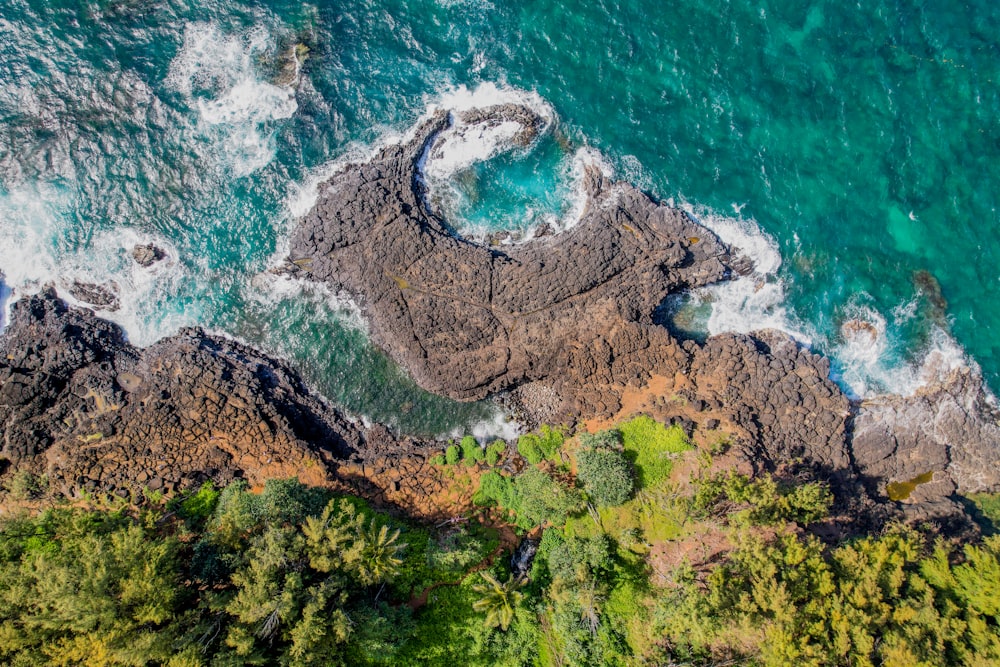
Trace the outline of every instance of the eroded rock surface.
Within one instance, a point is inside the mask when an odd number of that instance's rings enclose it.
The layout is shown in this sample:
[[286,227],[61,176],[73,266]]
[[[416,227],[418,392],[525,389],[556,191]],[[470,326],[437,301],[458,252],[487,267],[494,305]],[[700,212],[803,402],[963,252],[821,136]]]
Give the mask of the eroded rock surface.
[[996,491],[1000,485],[1000,414],[985,390],[982,377],[977,368],[960,368],[950,372],[946,378],[923,387],[910,397],[884,396],[862,402],[854,424],[853,452],[858,471],[867,477],[894,483],[908,483],[932,473],[930,480],[916,484],[901,502],[920,511],[919,505],[944,499],[957,490],[963,494]]
[[[728,251],[713,234],[678,210],[657,204],[633,187],[608,181],[594,168],[586,176],[587,208],[579,223],[565,233],[499,249],[461,239],[425,207],[418,164],[427,152],[433,154],[435,136],[449,126],[451,117],[443,112],[419,128],[409,143],[388,146],[370,162],[350,166],[327,181],[313,210],[301,222],[292,238],[290,260],[317,280],[328,282],[357,296],[370,322],[373,337],[428,390],[462,400],[476,399],[525,382],[580,371],[587,376],[609,369],[618,375],[644,372],[640,366],[610,365],[593,355],[627,358],[631,352],[648,346],[654,308],[671,292],[720,280],[727,274]],[[528,141],[538,122],[528,109],[507,104],[494,112],[497,119],[522,125]],[[475,122],[495,117],[478,110]]]
[[692,399],[718,404],[718,419],[738,429],[756,449],[779,460],[800,454],[836,468],[848,465],[844,425],[849,412],[848,401],[829,380],[826,362],[778,336],[780,353],[772,353],[769,344],[747,337],[718,337],[703,347],[682,343],[653,321],[654,311],[670,293],[723,280],[737,263],[716,236],[683,212],[657,202],[629,184],[611,182],[593,167],[585,177],[587,203],[580,221],[568,231],[515,245],[492,247],[461,238],[427,208],[420,169],[437,154],[440,137],[454,125],[515,123],[525,129],[515,135],[521,144],[531,141],[543,123],[528,109],[513,104],[451,116],[442,112],[416,129],[410,141],[386,147],[369,162],[348,166],[323,185],[315,208],[302,219],[292,238],[290,262],[314,278],[356,295],[369,320],[373,337],[426,389],[461,400],[478,399],[506,389],[535,417],[557,422],[585,415],[611,415],[621,410],[623,387],[644,385],[654,373],[670,376],[669,391],[687,391]]
[[131,251],[132,258],[140,267],[147,268],[162,260],[167,256],[165,251],[152,243],[147,244],[138,244],[133,247]]
[[420,452],[420,443],[353,422],[309,392],[298,375],[279,361],[233,341],[190,328],[142,350],[125,341],[121,329],[86,310],[67,307],[51,290],[15,302],[10,323],[0,338],[0,460],[13,469],[46,474],[54,492],[74,496],[85,490],[120,493],[188,487],[210,478],[221,484],[242,476],[256,486],[270,478],[296,476],[314,484],[357,486],[365,482],[363,475],[337,476],[342,464],[376,475],[385,471],[366,457],[390,448],[398,454]]
[[711,233],[682,212],[656,202],[628,184],[610,182],[593,168],[586,175],[587,206],[576,227],[518,245],[490,246],[461,238],[427,208],[421,169],[430,168],[454,126],[520,124],[519,144],[530,142],[543,125],[528,109],[508,105],[455,115],[442,112],[414,130],[409,141],[386,147],[368,162],[347,166],[322,186],[316,206],[300,223],[292,239],[290,261],[302,272],[356,295],[371,324],[372,336],[427,389],[465,401],[500,392],[530,420],[572,421],[581,416],[620,416],[646,387],[656,387],[656,396],[642,404],[643,411],[683,425],[727,428],[754,459],[778,464],[802,460],[833,476],[863,477],[875,492],[884,494],[886,482],[934,470],[941,473],[913,497],[930,506],[958,490],[1000,489],[997,428],[980,381],[966,374],[945,387],[910,398],[893,397],[864,405],[855,420],[856,408],[829,378],[829,363],[778,332],[714,336],[703,344],[679,341],[652,320],[653,311],[669,293],[722,280],[746,270],[746,258],[736,257]]

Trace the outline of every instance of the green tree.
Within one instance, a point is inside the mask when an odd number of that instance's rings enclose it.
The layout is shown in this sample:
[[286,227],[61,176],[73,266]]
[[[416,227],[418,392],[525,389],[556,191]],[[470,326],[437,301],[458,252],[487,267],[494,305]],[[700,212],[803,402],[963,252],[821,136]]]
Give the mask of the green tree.
[[379,526],[374,516],[360,536],[361,552],[359,572],[360,580],[367,585],[389,581],[398,571],[403,562],[399,554],[407,546],[399,541],[400,529],[390,531],[389,526],[384,524]]
[[463,458],[467,465],[471,466],[475,463],[481,462],[485,459],[485,454],[482,447],[481,448],[474,436],[470,435],[466,435],[462,439],[460,443]]
[[475,611],[486,614],[484,622],[486,626],[492,628],[497,627],[504,631],[508,629],[515,615],[515,611],[523,598],[523,594],[520,590],[524,583],[523,579],[516,579],[512,576],[502,583],[487,571],[482,571],[481,576],[484,581],[473,586],[474,591],[481,596],[472,606]]
[[587,493],[598,505],[615,506],[624,503],[631,495],[634,489],[634,479],[631,465],[622,451],[600,447],[581,449],[577,454],[577,475]]

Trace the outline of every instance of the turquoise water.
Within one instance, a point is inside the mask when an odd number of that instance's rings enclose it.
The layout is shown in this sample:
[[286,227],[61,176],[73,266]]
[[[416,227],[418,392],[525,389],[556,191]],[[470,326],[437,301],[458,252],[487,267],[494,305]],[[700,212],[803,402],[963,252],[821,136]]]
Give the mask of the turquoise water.
[[[504,154],[441,185],[453,224],[460,229],[517,228],[565,215],[573,206],[572,162],[584,146],[597,153],[622,177],[711,219],[767,235],[784,260],[753,295],[770,299],[740,306],[719,321],[780,324],[835,358],[838,376],[857,393],[909,389],[927,351],[953,339],[982,366],[993,388],[1000,386],[997,205],[1000,179],[999,8],[985,0],[871,3],[682,1],[656,8],[648,3],[347,2],[332,4],[150,1],[56,2],[0,0],[0,268],[16,291],[71,277],[118,281],[124,306],[115,316],[140,344],[194,323],[227,332],[290,357],[323,392],[355,412],[419,433],[466,427],[493,414],[486,404],[460,405],[422,393],[368,341],[358,315],[345,300],[262,274],[280,253],[296,213],[309,202],[308,187],[327,166],[407,127],[447,92],[484,83],[538,93],[557,115],[556,128],[534,151]],[[146,273],[128,263],[127,248],[149,239],[169,247],[169,265]],[[877,346],[845,339],[841,325],[859,318],[879,333]],[[710,327],[705,300],[722,309],[725,294],[703,295],[692,326]],[[309,54],[296,74],[295,45],[306,45]]]

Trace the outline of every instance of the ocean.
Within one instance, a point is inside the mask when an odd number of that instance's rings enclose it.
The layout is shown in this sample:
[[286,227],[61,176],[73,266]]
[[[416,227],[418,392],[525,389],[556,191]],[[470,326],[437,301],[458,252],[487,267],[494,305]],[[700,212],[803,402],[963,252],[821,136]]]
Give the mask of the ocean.
[[[429,179],[431,202],[459,232],[479,238],[509,230],[513,240],[571,225],[579,212],[579,166],[588,162],[686,210],[755,260],[753,275],[674,299],[665,306],[674,327],[691,335],[778,327],[831,358],[835,380],[854,397],[912,392],[951,367],[976,362],[995,391],[1000,385],[999,201],[1000,197],[1000,6],[982,0],[868,3],[690,0],[667,3],[613,2],[490,3],[454,0],[322,3],[149,0],[0,0],[0,302],[54,283],[63,295],[74,281],[116,284],[121,308],[101,314],[122,324],[131,340],[142,346],[191,325],[239,338],[292,361],[314,387],[353,414],[417,434],[511,434],[513,427],[491,403],[457,403],[422,391],[369,340],[361,313],[347,296],[269,272],[281,260],[296,218],[308,210],[323,176],[397,138],[433,108],[463,108],[507,100],[530,104],[550,118],[549,130],[529,149],[497,153],[489,145],[466,146]],[[167,250],[167,259],[145,270],[130,260],[131,247],[149,241]]]

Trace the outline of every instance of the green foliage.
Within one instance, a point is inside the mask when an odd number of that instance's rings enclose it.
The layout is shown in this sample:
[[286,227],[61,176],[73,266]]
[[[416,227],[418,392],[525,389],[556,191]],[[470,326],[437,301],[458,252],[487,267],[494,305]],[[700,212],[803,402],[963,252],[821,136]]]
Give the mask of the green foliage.
[[[619,505],[585,515],[580,493],[531,466],[513,479],[491,470],[482,476],[478,497],[510,510],[521,528],[546,525],[528,582],[515,580],[506,568],[507,557],[495,557],[497,533],[471,523],[434,527],[408,526],[371,510],[364,502],[279,479],[255,495],[241,482],[218,491],[208,486],[175,503],[176,511],[122,506],[93,511],[62,507],[0,523],[0,664],[191,665],[469,665],[473,666],[694,664],[827,665],[983,665],[1000,663],[1000,537],[958,547],[942,540],[930,545],[920,533],[902,527],[833,548],[781,524],[788,520],[809,521],[825,511],[830,494],[820,485],[783,488],[771,479],[721,475],[700,483],[696,500],[705,512],[731,511],[730,541],[736,547],[707,571],[683,566],[669,575],[671,586],[655,589],[640,548],[651,526],[613,517],[649,515],[660,521],[678,488],[663,483]],[[763,532],[750,526],[761,522],[780,526]]]
[[586,432],[579,433],[577,437],[581,447],[595,449],[599,448],[614,449],[621,449],[623,440],[621,431],[617,429],[611,429],[607,430],[603,430],[593,434]]
[[429,461],[430,464],[434,466],[442,466],[446,464],[446,460],[444,454],[437,454],[432,457]]
[[494,504],[509,511],[513,516],[513,522],[521,528],[528,529],[547,523],[562,525],[570,515],[583,511],[584,507],[583,499],[578,490],[570,488],[535,468],[528,468],[512,480],[495,471],[489,471],[480,478],[480,486],[473,498],[474,502],[481,504]]
[[481,573],[483,581],[474,585],[473,589],[480,597],[472,605],[474,610],[485,614],[484,624],[489,628],[498,628],[504,632],[508,629],[515,616],[515,611],[522,601],[525,595],[519,590],[525,582],[512,576],[502,583],[487,570]]
[[48,489],[48,482],[47,477],[37,475],[25,470],[18,470],[11,475],[4,483],[4,488],[14,500],[23,501],[36,499],[44,494]]
[[4,539],[20,542],[12,549],[6,549],[0,568],[0,660],[7,664],[125,664],[166,663],[173,654],[172,642],[179,634],[176,627],[163,627],[181,611],[182,592],[178,585],[178,544],[174,539],[153,540],[143,527],[119,516],[103,517],[88,513],[57,511],[38,518],[4,525]]
[[517,501],[514,495],[513,484],[509,478],[493,470],[487,472],[480,477],[478,490],[473,497],[473,502],[482,505],[489,505],[493,504],[511,510],[516,509]]
[[462,458],[464,459],[467,465],[471,465],[481,462],[485,459],[485,454],[473,435],[466,435],[461,441]]
[[[407,603],[414,582],[426,587],[463,577],[467,569],[482,561],[497,544],[496,535],[475,527],[451,527],[445,534],[413,529],[422,549],[411,557],[403,538],[403,528],[353,498],[336,498],[293,481],[279,480],[255,495],[240,481],[219,492],[208,485],[178,502],[168,515],[155,511],[53,509],[37,516],[8,519],[0,525],[0,664],[204,665],[267,664],[289,665],[406,664],[407,645],[420,645]],[[470,652],[485,635],[470,596],[464,611],[467,630],[462,648]],[[484,656],[493,648],[515,643],[484,639],[480,649]],[[430,639],[439,646],[445,642],[446,632]],[[169,520],[176,510],[189,524]],[[491,664],[493,657],[473,660],[471,664]],[[403,585],[382,585],[399,578]],[[176,528],[185,539],[172,537]],[[455,664],[465,664],[458,653]]]
[[485,462],[490,466],[496,466],[499,462],[504,452],[506,451],[507,445],[503,440],[495,440],[486,447],[485,458]]
[[[562,535],[559,530],[551,529],[543,534],[533,573],[539,580],[547,583],[545,615],[552,631],[547,635],[548,650],[553,654],[553,663],[583,665],[632,664],[628,657],[632,654],[623,630],[628,618],[619,615],[616,610],[623,610],[632,618],[639,616],[641,606],[636,598],[645,595],[631,581],[634,576],[644,580],[644,573],[635,574],[617,555],[614,543],[604,534],[584,538]],[[622,605],[622,595],[632,595],[632,605]],[[609,604],[612,599],[617,600],[615,605]]]
[[569,488],[535,468],[528,468],[514,479],[512,507],[507,507],[515,512],[517,525],[526,529],[547,523],[562,525],[570,515],[583,511],[583,498],[577,490]]
[[531,465],[536,465],[544,459],[544,455],[538,443],[540,438],[533,434],[526,434],[519,437],[517,445],[518,453],[528,461]]
[[202,521],[207,519],[213,512],[217,504],[220,493],[211,481],[207,481],[200,487],[198,491],[185,499],[180,503],[179,514],[184,518],[197,521]]
[[960,498],[965,505],[966,509],[976,521],[986,536],[993,535],[1000,532],[1000,494],[971,494],[966,498]]
[[585,491],[598,505],[607,506],[622,505],[635,490],[631,465],[622,451],[602,447],[581,449],[577,454],[578,479],[583,483]]
[[445,460],[448,465],[453,465],[458,463],[462,455],[461,449],[457,445],[451,444],[446,449],[445,456]]
[[771,542],[750,534],[708,578],[706,591],[689,569],[674,576],[680,587],[658,607],[658,626],[671,640],[670,658],[742,657],[768,665],[886,664],[893,665],[955,664],[960,665],[995,664],[1000,658],[1000,630],[997,625],[1000,595],[1000,542],[990,537],[980,545],[966,545],[959,563],[953,565],[958,555],[940,541],[929,554],[923,538],[911,529],[897,528],[882,536],[864,538],[826,553],[817,539],[782,532]]
[[651,489],[668,478],[672,469],[672,460],[678,454],[693,448],[680,426],[667,427],[646,416],[639,416],[618,426],[626,454],[635,469],[639,489]]
[[815,482],[805,483],[790,487],[780,485],[768,474],[753,479],[732,470],[697,482],[693,506],[696,512],[720,514],[727,514],[730,522],[737,525],[772,525],[790,521],[802,524],[808,524],[826,517],[834,499],[826,484]]
[[519,437],[517,447],[519,453],[533,466],[544,460],[556,460],[559,449],[565,441],[565,437],[561,429],[551,427],[547,425],[542,425],[538,432],[523,435]]

